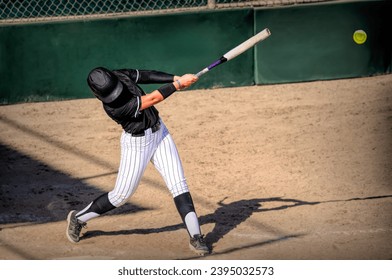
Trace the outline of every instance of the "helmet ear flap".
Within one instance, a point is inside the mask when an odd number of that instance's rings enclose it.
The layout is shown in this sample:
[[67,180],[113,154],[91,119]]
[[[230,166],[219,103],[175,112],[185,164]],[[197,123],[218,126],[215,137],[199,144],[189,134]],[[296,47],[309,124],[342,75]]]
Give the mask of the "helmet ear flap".
[[87,78],[87,82],[94,95],[100,100],[105,103],[110,103],[114,101],[120,95],[123,90],[123,86],[121,82],[115,74],[109,70],[103,67],[99,67],[92,70],[89,74]]

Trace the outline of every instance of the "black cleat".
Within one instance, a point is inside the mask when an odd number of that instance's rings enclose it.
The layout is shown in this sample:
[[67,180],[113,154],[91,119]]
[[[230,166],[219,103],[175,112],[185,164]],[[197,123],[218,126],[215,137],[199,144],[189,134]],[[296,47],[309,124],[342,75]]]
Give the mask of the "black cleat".
[[206,242],[203,235],[196,234],[193,238],[190,238],[190,241],[189,246],[191,250],[200,255],[205,255],[210,253],[210,251],[206,244]]
[[79,242],[80,238],[79,236],[82,228],[85,227],[87,223],[79,221],[76,217],[76,211],[74,210],[70,212],[69,213],[67,219],[68,224],[66,232],[67,238],[73,243],[75,243]]

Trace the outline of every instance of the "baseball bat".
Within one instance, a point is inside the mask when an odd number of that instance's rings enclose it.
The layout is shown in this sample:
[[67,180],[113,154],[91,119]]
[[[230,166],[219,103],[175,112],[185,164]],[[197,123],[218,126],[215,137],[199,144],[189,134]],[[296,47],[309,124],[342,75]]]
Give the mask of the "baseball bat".
[[266,28],[250,38],[226,53],[220,58],[196,74],[197,78],[211,70],[213,68],[219,65],[236,57],[252,47],[261,41],[265,39],[271,35],[270,29]]

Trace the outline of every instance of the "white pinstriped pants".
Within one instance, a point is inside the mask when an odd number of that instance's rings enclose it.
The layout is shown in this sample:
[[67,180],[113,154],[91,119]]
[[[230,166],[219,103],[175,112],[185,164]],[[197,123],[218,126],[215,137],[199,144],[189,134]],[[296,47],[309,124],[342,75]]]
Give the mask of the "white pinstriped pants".
[[167,186],[173,197],[189,191],[182,165],[177,149],[173,140],[164,123],[160,119],[161,128],[153,134],[150,129],[146,130],[145,136],[139,137],[133,137],[128,133],[124,131],[121,137],[121,157],[119,169],[115,186],[113,190],[109,192],[108,197],[113,206],[118,207],[125,203],[130,196],[135,192],[138,186],[146,168],[150,161],[162,176]]

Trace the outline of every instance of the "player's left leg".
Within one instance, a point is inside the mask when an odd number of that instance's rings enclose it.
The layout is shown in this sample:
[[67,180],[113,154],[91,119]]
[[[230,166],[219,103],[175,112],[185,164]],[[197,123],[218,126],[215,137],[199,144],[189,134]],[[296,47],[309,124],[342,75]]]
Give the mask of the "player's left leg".
[[174,199],[175,204],[180,215],[186,227],[190,237],[190,248],[200,254],[205,254],[210,252],[201,233],[199,222],[184,174],[183,167],[175,144],[165,125],[162,123],[161,133],[157,135],[159,143],[158,147],[153,156],[151,161],[164,179],[165,182]]
[[196,214],[192,198],[189,192],[186,192],[174,197],[174,201],[178,211],[185,225],[190,236],[190,241],[189,245],[190,249],[199,254],[203,255],[208,254],[210,250],[207,245],[203,235],[201,233],[198,218]]

